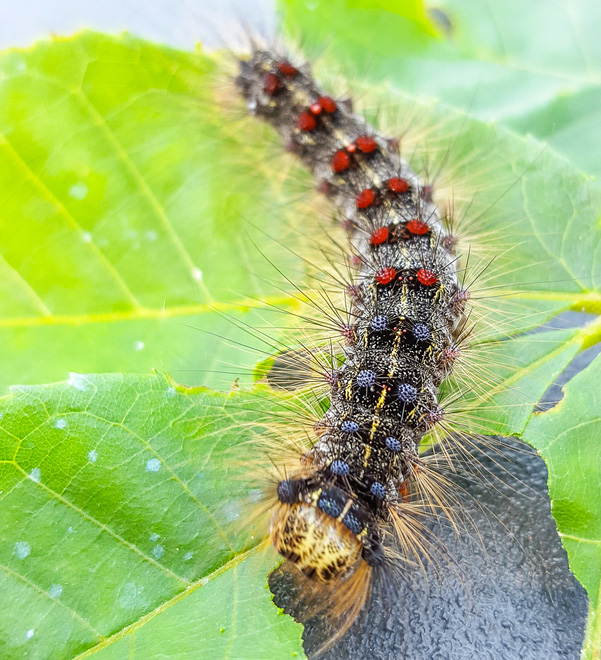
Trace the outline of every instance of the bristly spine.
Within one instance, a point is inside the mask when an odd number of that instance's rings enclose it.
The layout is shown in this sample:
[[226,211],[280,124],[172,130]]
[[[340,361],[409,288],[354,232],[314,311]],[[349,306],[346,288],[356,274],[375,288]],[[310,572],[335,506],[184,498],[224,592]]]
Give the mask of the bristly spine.
[[329,409],[315,425],[316,442],[300,459],[298,467],[277,484],[277,506],[271,522],[271,538],[278,551],[318,585],[330,585],[337,580],[344,580],[356,599],[341,606],[347,629],[369,595],[370,576],[390,560],[386,539],[390,528],[398,534],[397,545],[404,550],[414,545],[411,528],[415,521],[410,503],[403,500],[409,486],[419,484],[420,466],[419,448],[424,436],[445,416],[437,398],[439,385],[450,375],[464,327],[469,294],[461,287],[452,237],[448,235],[427,187],[399,155],[397,141],[384,137],[348,108],[348,104],[335,100],[316,85],[306,67],[298,67],[266,51],[256,48],[248,61],[241,62],[237,83],[252,113],[269,122],[279,131],[287,148],[296,154],[311,170],[351,228],[353,250],[359,261],[357,276],[348,292],[349,318],[339,330],[346,339],[343,364],[328,375]]

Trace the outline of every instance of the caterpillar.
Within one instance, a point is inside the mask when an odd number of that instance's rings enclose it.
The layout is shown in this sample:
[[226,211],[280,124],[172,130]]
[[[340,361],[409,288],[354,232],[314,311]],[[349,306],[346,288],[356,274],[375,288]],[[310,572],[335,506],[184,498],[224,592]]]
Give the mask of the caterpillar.
[[[312,423],[311,437],[282,461],[267,496],[272,545],[286,561],[271,583],[277,600],[284,589],[284,602],[297,620],[327,627],[306,645],[310,656],[320,656],[343,638],[378,590],[379,606],[388,600],[387,585],[413,581],[416,571],[427,581],[428,565],[443,557],[442,573],[452,571],[453,558],[428,521],[446,520],[457,536],[471,536],[461,519],[466,502],[457,502],[456,484],[445,475],[466,468],[464,458],[493,473],[504,461],[488,456],[474,436],[464,434],[453,418],[452,403],[465,394],[457,382],[464,379],[484,397],[497,380],[493,371],[500,366],[486,352],[477,357],[470,344],[474,327],[470,285],[481,275],[467,276],[466,257],[454,228],[453,205],[436,205],[431,178],[422,179],[401,155],[399,140],[387,137],[354,112],[350,100],[329,95],[313,79],[308,65],[295,65],[287,57],[255,45],[248,59],[240,60],[236,84],[250,112],[276,129],[287,151],[295,155],[313,174],[319,191],[329,199],[350,235],[348,255],[355,272],[344,288],[343,312],[328,300],[325,305],[335,310],[332,327],[338,332],[344,347],[330,350],[321,373],[327,392]],[[315,357],[301,342],[303,358],[288,357],[288,371],[302,368]],[[512,468],[505,466],[495,478],[512,482]],[[443,449],[422,453],[424,437],[429,447],[439,441]],[[285,447],[287,429],[274,439]],[[482,374],[466,376],[466,364]],[[524,452],[519,445],[511,445],[511,451]]]
[[419,501],[440,509],[444,481],[420,454],[420,442],[446,414],[438,399],[439,386],[448,378],[468,336],[469,292],[460,284],[454,236],[446,230],[428,187],[399,155],[398,141],[384,137],[353,112],[348,103],[335,100],[316,85],[305,67],[299,67],[258,47],[241,64],[236,83],[251,112],[275,126],[286,146],[308,166],[349,226],[354,256],[358,264],[356,279],[347,287],[348,316],[339,329],[345,343],[343,363],[325,376],[329,386],[329,408],[314,425],[315,443],[276,485],[277,504],[271,517],[271,538],[276,550],[312,582],[311,592],[326,603],[319,606],[337,619],[338,636],[343,635],[368,600],[375,575],[395,564],[395,545],[406,560],[420,561],[420,522],[408,493],[417,490]]

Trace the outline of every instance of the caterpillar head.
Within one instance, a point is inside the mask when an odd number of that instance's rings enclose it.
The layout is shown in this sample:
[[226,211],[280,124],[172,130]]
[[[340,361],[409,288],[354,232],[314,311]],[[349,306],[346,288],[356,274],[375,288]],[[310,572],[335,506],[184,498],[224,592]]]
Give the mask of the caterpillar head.
[[292,608],[285,610],[298,621],[305,622],[318,615],[328,623],[322,646],[312,656],[317,657],[346,633],[370,598],[374,568],[384,561],[384,552],[375,534],[369,532],[370,521],[367,512],[343,491],[335,487],[323,487],[304,479],[288,479],[278,484],[278,498],[280,503],[271,518],[271,539],[278,552],[288,559],[280,568],[281,572],[288,575],[296,586]]
[[327,488],[312,486],[303,479],[289,479],[278,483],[278,497],[280,504],[271,518],[271,539],[278,552],[294,564],[307,576],[324,583],[350,575],[356,571],[361,564],[373,558],[373,543],[367,543],[368,514],[342,490],[335,487]]
[[299,502],[292,504],[284,504],[278,507],[271,520],[271,536],[273,544],[279,553],[293,563],[307,576],[322,582],[327,582],[353,572],[362,560],[362,544],[358,537],[351,532],[339,521],[323,513],[312,503]]

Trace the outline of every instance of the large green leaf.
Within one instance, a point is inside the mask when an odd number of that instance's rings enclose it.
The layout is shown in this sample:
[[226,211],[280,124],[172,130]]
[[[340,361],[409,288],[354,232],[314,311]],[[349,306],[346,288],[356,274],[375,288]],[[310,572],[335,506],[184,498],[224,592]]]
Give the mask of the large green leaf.
[[[261,325],[269,324],[253,308],[260,304],[293,305],[289,284],[278,281],[270,260],[292,273],[304,269],[301,261],[277,245],[290,231],[288,217],[281,207],[282,174],[259,175],[262,169],[249,155],[269,144],[269,134],[251,133],[240,115],[224,109],[231,101],[218,98],[224,83],[214,79],[215,63],[207,57],[152,46],[131,38],[107,39],[88,33],[77,38],[41,42],[33,50],[8,52],[0,58],[0,175],[3,193],[2,234],[4,238],[0,268],[0,336],[3,348],[0,390],[13,383],[40,383],[63,379],[69,371],[148,371],[157,366],[176,374],[180,369],[186,381],[226,384],[242,374],[210,375],[228,363],[251,367],[261,355],[214,339],[204,332],[262,347],[215,310],[221,309],[240,322]],[[252,258],[257,252],[252,241],[264,244],[265,258]]]
[[0,400],[0,473],[1,483],[0,580],[3,599],[0,632],[1,658],[73,658],[96,654],[101,658],[185,658],[192,649],[202,649],[202,658],[238,658],[246,660],[301,655],[300,630],[289,617],[277,616],[266,581],[266,573],[275,564],[273,551],[245,551],[244,539],[229,524],[242,513],[250,485],[224,466],[242,465],[257,455],[253,435],[261,431],[260,421],[279,411],[283,402],[260,386],[252,393],[219,394],[205,389],[185,390],[162,376],[73,376],[69,382],[48,386],[14,387],[11,394]]

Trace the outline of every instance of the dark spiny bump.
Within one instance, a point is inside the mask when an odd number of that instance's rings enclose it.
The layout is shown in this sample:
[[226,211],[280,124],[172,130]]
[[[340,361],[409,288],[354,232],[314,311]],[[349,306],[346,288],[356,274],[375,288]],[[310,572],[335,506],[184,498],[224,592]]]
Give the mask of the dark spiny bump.
[[430,338],[430,331],[428,327],[424,324],[420,323],[416,323],[413,327],[413,333],[416,340],[424,342]]
[[387,327],[388,324],[386,316],[378,315],[373,318],[370,325],[371,329],[376,332],[383,332]]
[[342,422],[340,426],[340,430],[346,433],[354,433],[358,431],[359,427],[357,423],[353,421],[347,420],[346,420]]
[[412,385],[408,383],[402,383],[398,385],[397,393],[400,400],[405,403],[412,403],[416,401],[417,397],[417,389]]
[[336,519],[342,512],[342,506],[332,498],[322,495],[319,499],[317,503],[317,507],[326,514]]
[[331,473],[337,476],[345,476],[349,474],[350,470],[349,465],[344,461],[340,459],[334,459],[330,465],[330,469]]
[[370,492],[375,498],[380,499],[384,499],[386,492],[384,485],[379,482],[375,481],[371,484]]
[[375,384],[376,380],[376,374],[373,370],[365,369],[366,370],[359,371],[356,378],[357,385],[360,387],[371,387]]
[[385,443],[387,447],[387,448],[394,452],[399,452],[401,449],[401,445],[400,441],[396,438],[392,437],[388,437],[385,439]]
[[288,479],[279,482],[277,486],[277,492],[278,500],[283,503],[291,503],[295,502],[298,498],[298,488],[297,484],[293,481]]
[[353,513],[349,512],[345,516],[342,521],[342,522],[349,530],[355,534],[359,534],[364,529],[364,525]]

